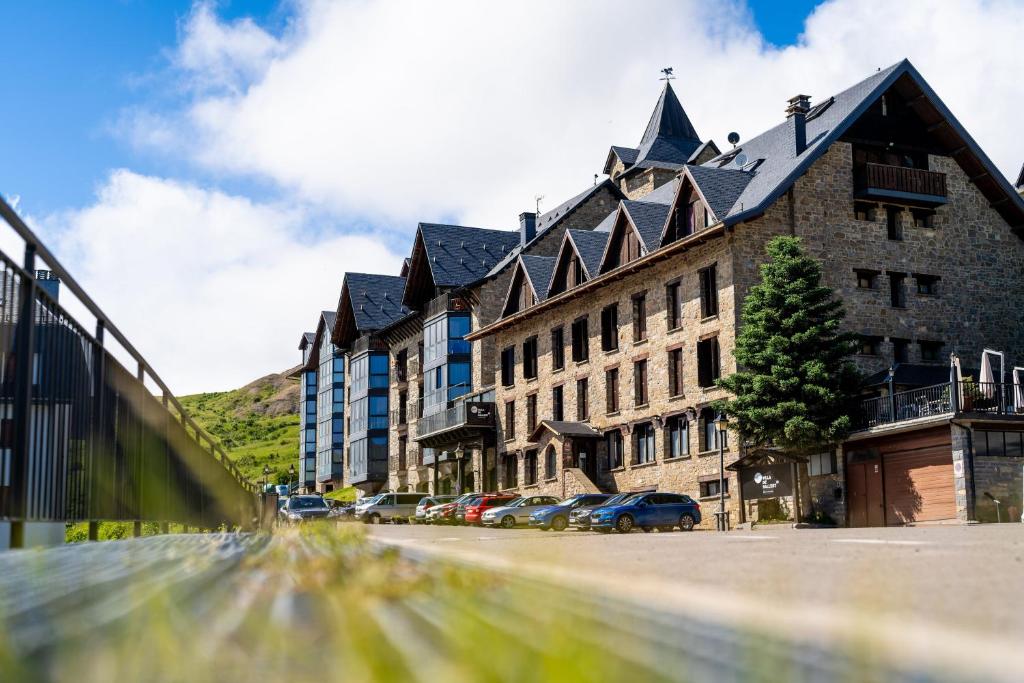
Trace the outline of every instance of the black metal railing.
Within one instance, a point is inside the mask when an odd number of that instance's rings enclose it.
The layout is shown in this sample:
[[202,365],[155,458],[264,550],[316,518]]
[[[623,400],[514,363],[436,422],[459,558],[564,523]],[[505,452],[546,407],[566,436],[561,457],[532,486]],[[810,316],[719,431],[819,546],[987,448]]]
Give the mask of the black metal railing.
[[[193,421],[146,361],[8,205],[0,199],[0,215],[25,243],[24,264],[20,266],[0,251],[0,519],[12,522],[12,545],[16,545],[23,521],[136,521],[174,522],[200,528],[247,526],[254,517],[257,488],[243,477],[220,446]],[[54,278],[74,295],[97,322],[94,335],[59,304]],[[136,365],[134,373],[119,362],[105,342],[108,335]],[[37,257],[47,264],[49,274],[36,273]]]
[[982,413],[998,415],[1024,415],[1024,388],[1007,382],[982,383],[971,380],[961,380],[955,384],[948,382],[867,399],[861,402],[858,427],[867,428],[929,417],[959,413]]

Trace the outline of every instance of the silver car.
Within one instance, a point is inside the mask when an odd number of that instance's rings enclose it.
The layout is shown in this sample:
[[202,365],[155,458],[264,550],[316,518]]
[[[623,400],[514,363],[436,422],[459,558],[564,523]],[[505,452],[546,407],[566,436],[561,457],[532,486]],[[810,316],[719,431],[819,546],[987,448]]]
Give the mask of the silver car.
[[439,495],[425,498],[417,505],[415,513],[415,519],[417,523],[423,523],[427,521],[430,509],[455,500],[456,496],[452,495]]
[[355,514],[356,521],[363,521],[367,523],[376,524],[387,521],[397,522],[406,521],[415,514],[417,505],[423,499],[429,496],[425,493],[387,493],[379,495],[371,504],[356,509]]
[[504,528],[512,528],[518,525],[524,525],[528,524],[530,516],[536,509],[560,503],[560,499],[552,496],[531,496],[517,498],[504,506],[492,508],[483,513],[481,523],[486,526],[500,526]]

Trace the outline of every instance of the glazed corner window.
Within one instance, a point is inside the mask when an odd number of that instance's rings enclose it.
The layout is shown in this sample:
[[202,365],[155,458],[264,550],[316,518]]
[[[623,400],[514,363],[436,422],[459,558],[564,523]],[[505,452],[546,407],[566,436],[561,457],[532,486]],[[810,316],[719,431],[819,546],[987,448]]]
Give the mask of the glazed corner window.
[[512,386],[514,383],[515,347],[506,347],[501,353],[501,375],[502,385],[506,387]]
[[873,336],[861,336],[858,354],[871,356],[878,355],[881,338]]
[[515,400],[505,402],[505,413],[504,436],[505,440],[511,440],[515,438]]
[[572,358],[574,362],[582,362],[589,359],[589,341],[588,322],[587,318],[580,318],[573,322],[571,329]]
[[564,420],[564,404],[563,400],[564,396],[563,386],[557,386],[552,389],[552,419],[555,421],[560,421]]
[[619,411],[619,372],[618,368],[610,368],[605,372],[606,392],[606,413],[613,413]]
[[579,378],[576,383],[577,413],[577,421],[585,421],[589,419],[589,383],[587,378]]
[[645,293],[640,293],[632,295],[632,314],[633,342],[643,341],[647,337],[646,330],[646,297]]
[[877,289],[879,271],[859,269],[855,269],[855,272],[857,280],[857,287],[860,289]]
[[854,214],[856,220],[865,221],[874,221],[874,213],[875,207],[873,204],[861,202],[854,202]]
[[601,339],[602,351],[607,352],[617,350],[618,346],[618,323],[617,304],[612,304],[601,310]]
[[552,370],[560,370],[564,368],[565,355],[564,352],[564,332],[562,326],[551,330],[551,346]]
[[925,209],[911,209],[911,213],[915,227],[924,228],[933,228],[933,223],[934,211]]
[[698,375],[698,385],[703,388],[713,387],[720,376],[720,362],[719,345],[717,337],[713,337],[698,342],[697,347]]
[[634,363],[634,403],[636,407],[647,405],[648,401],[648,373],[647,360],[639,360]]
[[927,362],[936,362],[941,360],[944,343],[940,341],[920,341],[921,360]]
[[681,283],[677,281],[666,285],[666,305],[668,329],[673,330],[681,327],[682,318]]
[[532,379],[537,377],[537,337],[535,336],[524,341],[522,346],[523,358],[523,376],[527,379]]
[[917,293],[921,295],[935,296],[938,295],[938,284],[941,277],[931,275],[915,274],[915,278],[917,287]]
[[895,308],[904,308],[906,304],[905,289],[904,284],[906,275],[902,273],[897,273],[889,272],[890,290],[890,298],[891,306]]
[[718,314],[717,283],[716,265],[714,264],[699,271],[701,314],[702,318],[707,318]]

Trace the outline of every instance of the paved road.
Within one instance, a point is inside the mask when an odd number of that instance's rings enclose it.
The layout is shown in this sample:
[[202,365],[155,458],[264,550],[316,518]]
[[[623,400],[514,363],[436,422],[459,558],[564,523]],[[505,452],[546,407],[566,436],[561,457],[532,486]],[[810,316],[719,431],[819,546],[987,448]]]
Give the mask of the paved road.
[[886,624],[907,640],[916,632],[936,651],[947,641],[950,648],[979,657],[990,648],[994,659],[1016,652],[1024,638],[1024,524],[969,526],[933,526],[875,529],[797,530],[783,526],[718,534],[714,532],[609,534],[424,526],[381,526],[370,529],[373,538],[418,552],[427,552],[515,570],[519,567],[618,593],[634,593],[658,603],[678,601],[716,611],[716,604],[737,602],[746,610],[802,620],[834,623],[840,619],[883,628]]

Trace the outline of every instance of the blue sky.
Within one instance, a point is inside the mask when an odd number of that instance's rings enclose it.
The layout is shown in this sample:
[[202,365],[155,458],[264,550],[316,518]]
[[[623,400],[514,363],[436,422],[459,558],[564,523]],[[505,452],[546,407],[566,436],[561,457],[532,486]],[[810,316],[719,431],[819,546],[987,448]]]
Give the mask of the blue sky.
[[296,363],[299,335],[315,326],[319,311],[335,308],[345,271],[397,273],[419,220],[509,229],[543,195],[544,210],[590,186],[611,145],[636,145],[660,90],[660,69],[675,67],[674,87],[700,136],[723,145],[730,130],[747,139],[782,120],[786,99],[797,93],[824,98],[903,58],[909,58],[1005,174],[1015,178],[1024,157],[1024,138],[1008,134],[1024,109],[1018,43],[1024,29],[1022,0],[918,0],[829,0],[822,2],[751,0],[582,0],[495,2],[472,0],[256,0],[70,0],[6,4],[0,30],[0,58],[6,67],[0,141],[0,193],[19,200],[18,209],[176,392],[231,389]]

